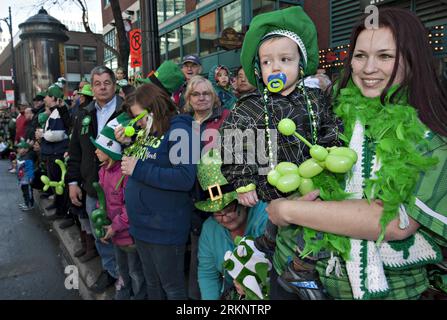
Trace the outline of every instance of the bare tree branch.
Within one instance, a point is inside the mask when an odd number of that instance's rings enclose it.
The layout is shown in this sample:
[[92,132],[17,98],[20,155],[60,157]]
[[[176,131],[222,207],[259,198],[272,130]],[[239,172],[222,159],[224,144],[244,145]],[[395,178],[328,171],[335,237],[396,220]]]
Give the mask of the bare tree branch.
[[97,43],[101,43],[104,47],[112,52],[119,60],[120,53],[116,49],[105,42],[103,36],[95,33],[92,31],[89,25],[88,15],[87,8],[86,4],[81,0],[75,0],[78,4],[80,7],[82,11],[82,20],[84,27],[85,31],[93,37]]

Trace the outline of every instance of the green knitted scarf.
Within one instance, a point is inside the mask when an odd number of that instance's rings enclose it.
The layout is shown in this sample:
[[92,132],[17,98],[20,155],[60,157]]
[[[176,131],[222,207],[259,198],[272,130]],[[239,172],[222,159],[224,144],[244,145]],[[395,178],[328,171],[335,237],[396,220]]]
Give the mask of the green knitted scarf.
[[425,137],[428,129],[419,119],[415,108],[407,104],[405,94],[400,94],[396,104],[390,103],[390,97],[399,87],[394,85],[390,90],[385,100],[385,106],[381,103],[380,98],[365,98],[351,80],[347,87],[342,89],[336,99],[335,114],[343,120],[345,131],[341,138],[347,142],[351,139],[355,123],[358,119],[365,127],[365,136],[374,142],[376,155],[381,164],[380,168],[375,177],[365,180],[364,194],[367,199],[379,199],[383,201],[383,213],[380,221],[381,233],[377,241],[378,245],[384,238],[386,226],[397,217],[399,207],[402,203],[408,207],[414,206],[415,201],[414,192],[420,174],[436,164],[438,160],[424,155]]

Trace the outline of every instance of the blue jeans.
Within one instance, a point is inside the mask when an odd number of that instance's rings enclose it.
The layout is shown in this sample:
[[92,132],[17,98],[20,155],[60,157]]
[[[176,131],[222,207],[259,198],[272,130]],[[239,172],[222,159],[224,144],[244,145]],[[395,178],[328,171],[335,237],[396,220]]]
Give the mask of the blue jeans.
[[123,285],[120,289],[116,291],[115,298],[117,300],[128,300],[130,299],[141,300],[146,298],[146,286],[144,276],[140,259],[137,251],[135,245],[131,246],[122,246],[114,245],[116,261],[118,268],[118,272],[123,281]]
[[186,300],[187,298],[184,274],[184,263],[185,245],[167,245],[151,244],[135,239],[137,250],[140,257],[147,286],[147,291],[148,299],[153,300]]
[[93,236],[95,237],[95,244],[98,252],[101,258],[103,269],[107,271],[113,278],[118,278],[118,274],[117,269],[115,258],[114,247],[112,243],[110,242],[107,244],[102,243],[98,238],[97,240],[94,230],[94,226],[91,217],[92,212],[96,209],[96,205],[97,199],[91,197],[87,195],[86,198],[86,210],[88,214]]

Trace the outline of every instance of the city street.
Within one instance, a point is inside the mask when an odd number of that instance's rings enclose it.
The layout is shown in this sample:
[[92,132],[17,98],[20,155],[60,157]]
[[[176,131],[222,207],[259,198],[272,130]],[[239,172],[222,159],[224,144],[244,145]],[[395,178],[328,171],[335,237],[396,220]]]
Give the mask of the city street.
[[72,299],[80,299],[77,290],[67,290],[64,286],[64,262],[62,252],[58,245],[58,240],[52,233],[48,224],[36,209],[30,212],[23,212],[18,208],[18,204],[24,201],[18,187],[16,175],[7,172],[8,161],[1,159],[0,164],[0,299],[61,299],[65,300]]

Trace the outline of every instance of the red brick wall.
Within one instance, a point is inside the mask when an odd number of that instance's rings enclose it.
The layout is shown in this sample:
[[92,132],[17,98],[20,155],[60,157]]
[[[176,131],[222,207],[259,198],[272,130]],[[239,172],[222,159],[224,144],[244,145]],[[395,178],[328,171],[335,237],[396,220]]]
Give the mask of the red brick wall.
[[329,13],[330,5],[329,0],[321,0],[315,1],[304,1],[304,8],[306,12],[314,22],[316,26],[318,34],[318,44],[320,49],[324,49],[329,47],[330,39],[329,40],[330,22],[330,11]]

